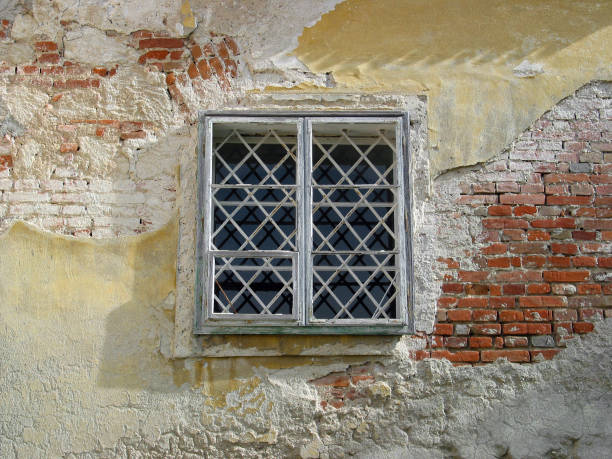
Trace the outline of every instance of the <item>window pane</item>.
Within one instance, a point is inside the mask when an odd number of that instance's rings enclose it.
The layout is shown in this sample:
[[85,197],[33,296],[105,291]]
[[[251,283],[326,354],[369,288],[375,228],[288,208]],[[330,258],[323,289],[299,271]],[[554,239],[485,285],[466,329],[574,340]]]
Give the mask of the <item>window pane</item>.
[[398,190],[396,164],[395,124],[355,123],[313,123],[312,168],[312,235],[313,297],[312,314],[315,320],[336,319],[357,319],[388,320],[398,318],[397,304],[398,286],[397,201]]
[[214,313],[235,316],[253,314],[265,316],[284,315],[291,315],[293,308],[293,299],[294,291],[292,269],[292,258],[268,257],[215,257],[214,296]]
[[285,185],[296,185],[296,175],[297,129],[294,124],[289,125],[256,123],[249,124],[225,124],[215,127],[213,143],[214,177],[214,184]]

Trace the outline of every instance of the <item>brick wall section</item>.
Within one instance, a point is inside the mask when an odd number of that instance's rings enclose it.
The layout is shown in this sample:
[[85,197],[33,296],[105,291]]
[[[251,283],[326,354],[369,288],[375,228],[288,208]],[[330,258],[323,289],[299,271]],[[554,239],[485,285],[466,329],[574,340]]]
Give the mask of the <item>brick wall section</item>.
[[143,52],[139,59],[139,63],[156,69],[165,73],[170,95],[184,112],[188,111],[180,88],[196,80],[215,80],[224,91],[230,90],[232,80],[238,76],[239,56],[240,52],[235,40],[231,37],[212,34],[206,43],[198,43],[178,37],[170,37],[166,35],[145,30],[141,30],[131,34],[132,45]]
[[457,202],[457,211],[478,217],[483,231],[474,242],[483,246],[471,255],[471,260],[439,258],[445,272],[434,334],[429,337],[429,350],[418,353],[417,358],[446,358],[459,364],[484,364],[503,356],[514,362],[529,362],[552,358],[574,334],[582,334],[593,330],[593,322],[612,316],[612,83],[600,83],[584,87],[544,115],[502,155],[484,166],[473,183],[460,183],[461,195]]
[[[21,179],[14,174],[11,148],[15,140],[9,134],[0,139],[0,229],[5,229],[13,220],[25,220],[51,231],[79,237],[110,237],[144,232],[154,227],[151,216],[152,210],[145,202],[148,192],[163,190],[163,201],[154,204],[158,208],[170,209],[174,204],[176,188],[174,177],[166,176],[148,180],[116,179],[108,180],[90,176],[74,167],[75,158],[80,150],[79,139],[91,138],[118,144],[119,149],[122,142],[138,142],[154,132],[155,126],[147,120],[105,119],[76,119],[59,121],[55,128],[61,139],[56,152],[44,152],[58,154],[59,159],[49,178],[45,180]],[[35,86],[50,95],[50,105],[57,104],[67,92],[84,90],[97,91],[103,80],[112,78],[117,73],[117,67],[87,66],[65,60],[59,43],[43,40],[32,43],[36,55],[35,62],[15,66],[0,62],[0,78],[6,79],[8,83]],[[1,25],[10,31],[10,24],[5,27],[5,20]]]
[[322,377],[308,381],[315,386],[321,399],[320,406],[324,409],[333,407],[337,409],[342,407],[348,402],[360,399],[367,399],[372,396],[367,391],[368,386],[372,383],[376,381],[377,375],[385,369],[381,365],[369,363],[368,364],[348,367],[346,371],[335,372]]

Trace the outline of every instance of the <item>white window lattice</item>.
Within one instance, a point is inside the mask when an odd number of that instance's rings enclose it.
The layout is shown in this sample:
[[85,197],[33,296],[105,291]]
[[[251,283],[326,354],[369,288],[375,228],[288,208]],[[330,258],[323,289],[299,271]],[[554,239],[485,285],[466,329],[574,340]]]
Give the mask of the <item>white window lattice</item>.
[[272,333],[289,331],[303,333],[402,333],[409,330],[410,320],[409,217],[406,146],[407,116],[375,114],[370,116],[348,117],[312,115],[298,116],[206,116],[203,123],[205,141],[200,162],[200,220],[198,252],[198,290],[196,310],[196,331],[203,333]]

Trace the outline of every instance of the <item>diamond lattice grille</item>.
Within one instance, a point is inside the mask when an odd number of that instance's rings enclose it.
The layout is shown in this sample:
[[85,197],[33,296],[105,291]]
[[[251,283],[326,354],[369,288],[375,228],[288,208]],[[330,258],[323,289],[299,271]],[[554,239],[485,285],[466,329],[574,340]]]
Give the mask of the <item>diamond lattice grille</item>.
[[342,125],[334,132],[330,132],[329,127],[323,132],[318,132],[316,125],[313,129],[312,176],[312,218],[313,314],[316,319],[397,319],[398,276],[397,210],[396,148],[393,129],[364,134],[363,130],[355,134]]
[[[297,252],[297,218],[298,210],[297,195],[299,183],[297,172],[297,130],[295,126],[261,125],[231,126],[215,139],[213,147],[213,181],[211,185],[212,215],[211,250],[221,252],[246,253],[280,251],[292,254]],[[251,315],[266,316],[292,315],[294,299],[293,258],[269,258],[260,254],[247,257],[235,257],[215,258],[213,313],[237,316]]]

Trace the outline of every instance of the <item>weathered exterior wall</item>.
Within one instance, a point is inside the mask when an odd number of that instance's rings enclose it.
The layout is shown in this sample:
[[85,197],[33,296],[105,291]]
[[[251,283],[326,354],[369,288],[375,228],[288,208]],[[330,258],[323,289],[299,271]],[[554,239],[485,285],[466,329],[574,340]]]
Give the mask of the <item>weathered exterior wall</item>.
[[[610,2],[591,1],[395,2],[254,0],[231,5],[223,1],[0,1],[0,388],[0,457],[502,457],[606,457],[612,449],[611,278],[612,254],[612,99]],[[192,335],[197,119],[200,109],[402,109],[411,112],[411,134],[416,334],[404,337],[196,337]]]

